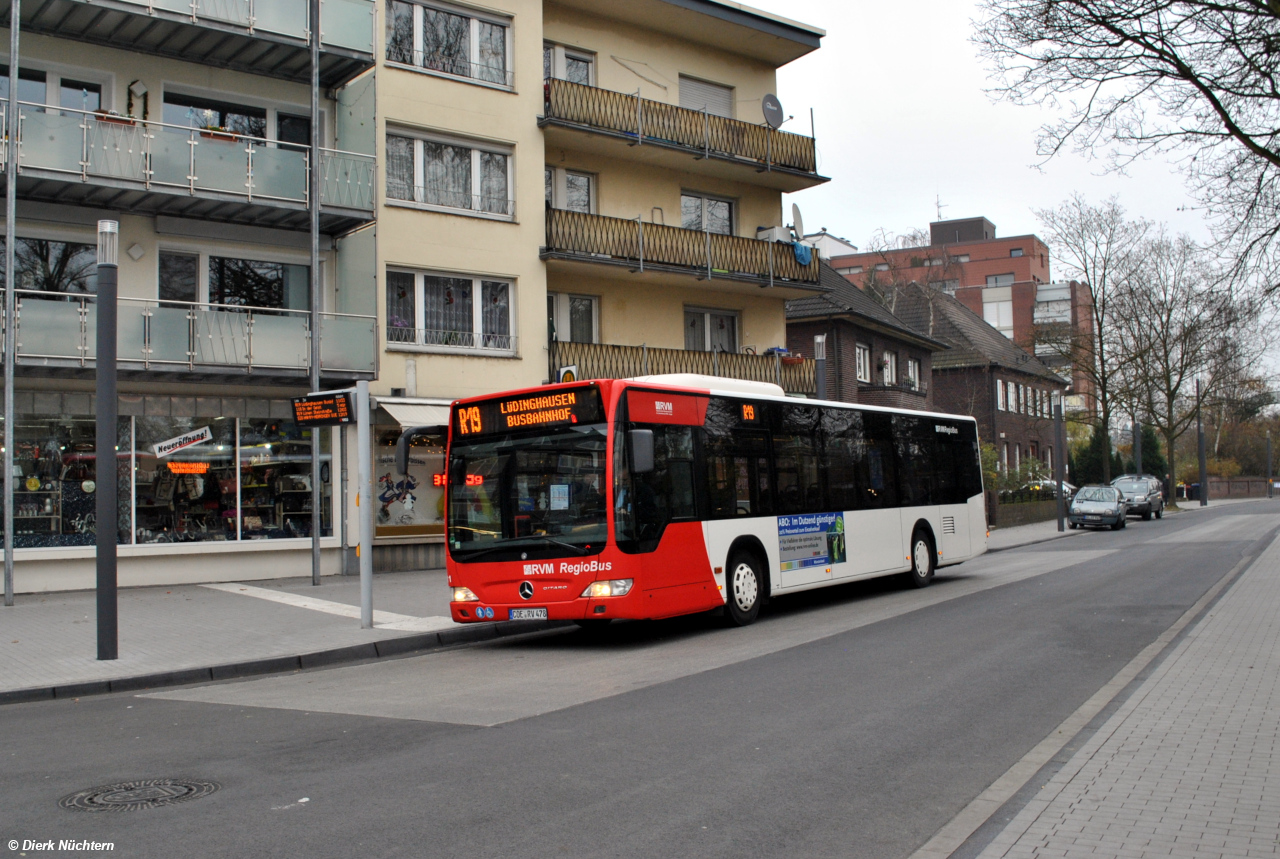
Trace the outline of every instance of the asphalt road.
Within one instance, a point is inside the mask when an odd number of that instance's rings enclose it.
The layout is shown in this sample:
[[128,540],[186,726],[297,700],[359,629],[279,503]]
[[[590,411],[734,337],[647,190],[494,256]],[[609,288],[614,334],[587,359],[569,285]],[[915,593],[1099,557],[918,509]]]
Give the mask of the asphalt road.
[[[385,662],[136,696],[122,695],[0,707],[0,841],[75,838],[115,842],[112,856],[771,857],[907,857],[1169,626],[1280,521],[1270,505],[1246,503],[990,555],[945,571],[929,589],[908,592],[882,580],[778,599],[752,628],[724,629],[708,618],[617,625],[601,633],[557,632]],[[205,779],[221,784],[219,792],[185,804],[136,812],[91,814],[58,808],[59,797],[95,785],[160,776]]]

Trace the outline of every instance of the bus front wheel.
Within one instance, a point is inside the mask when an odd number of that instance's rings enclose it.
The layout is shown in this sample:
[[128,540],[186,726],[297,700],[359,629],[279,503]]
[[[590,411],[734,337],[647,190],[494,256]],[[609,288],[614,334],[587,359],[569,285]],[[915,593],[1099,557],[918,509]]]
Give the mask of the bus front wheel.
[[726,617],[732,626],[745,626],[755,621],[759,612],[763,588],[763,579],[758,561],[749,553],[738,551],[729,559],[727,583]]
[[916,529],[913,534],[911,543],[912,549],[911,570],[907,575],[908,580],[913,587],[918,588],[926,587],[931,581],[934,575],[936,561],[932,541],[927,533],[921,529]]

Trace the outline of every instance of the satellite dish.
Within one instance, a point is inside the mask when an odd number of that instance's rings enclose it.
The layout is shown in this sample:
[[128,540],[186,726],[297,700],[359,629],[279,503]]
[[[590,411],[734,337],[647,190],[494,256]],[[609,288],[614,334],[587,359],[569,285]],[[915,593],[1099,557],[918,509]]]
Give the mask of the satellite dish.
[[793,203],[791,208],[793,227],[796,233],[797,241],[803,240],[805,235],[802,216],[797,204]]
[[778,129],[786,119],[780,102],[776,95],[769,93],[762,98],[762,110],[766,123],[774,129]]

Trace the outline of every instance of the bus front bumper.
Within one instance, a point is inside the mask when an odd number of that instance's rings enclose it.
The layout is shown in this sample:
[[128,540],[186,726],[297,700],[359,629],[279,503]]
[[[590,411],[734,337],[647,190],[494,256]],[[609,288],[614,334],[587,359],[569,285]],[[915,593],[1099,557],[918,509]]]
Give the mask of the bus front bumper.
[[518,604],[499,604],[480,602],[450,602],[451,619],[459,623],[467,623],[521,620],[567,620],[630,618],[643,617],[638,605],[632,606],[636,601],[630,594],[626,596],[597,598],[580,598],[558,602],[525,602]]

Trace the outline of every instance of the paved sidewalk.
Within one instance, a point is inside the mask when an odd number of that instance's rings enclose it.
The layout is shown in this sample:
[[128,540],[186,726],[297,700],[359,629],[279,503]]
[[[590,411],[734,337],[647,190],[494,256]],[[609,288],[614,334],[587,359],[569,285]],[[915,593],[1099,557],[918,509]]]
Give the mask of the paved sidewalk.
[[1280,857],[1280,542],[1278,538],[1240,577],[1133,694],[981,853],[982,859],[1041,857]]
[[[0,607],[0,701],[36,697],[62,696],[130,688],[130,683],[103,683],[142,678],[132,687],[243,675],[396,653],[521,631],[546,624],[454,624],[449,616],[445,571],[377,574],[374,583],[375,629],[359,629],[359,582],[357,577],[326,577],[319,586],[297,579],[212,586],[195,585],[122,589],[119,593],[119,660],[96,660],[96,596],[92,591],[18,595],[13,607]],[[22,696],[14,692],[44,689],[44,695]],[[194,670],[199,674],[186,680],[181,673]]]

